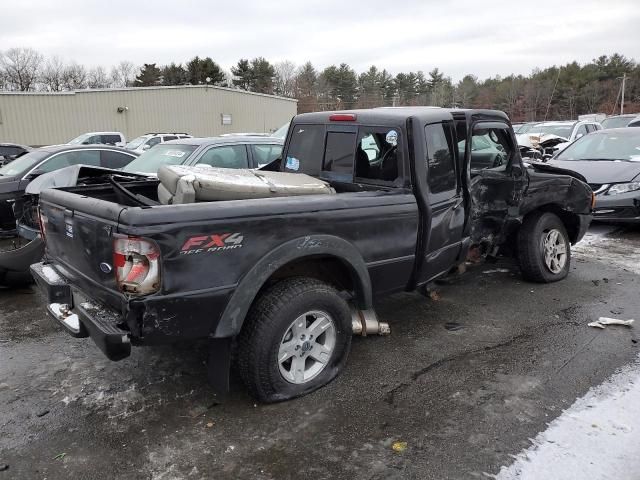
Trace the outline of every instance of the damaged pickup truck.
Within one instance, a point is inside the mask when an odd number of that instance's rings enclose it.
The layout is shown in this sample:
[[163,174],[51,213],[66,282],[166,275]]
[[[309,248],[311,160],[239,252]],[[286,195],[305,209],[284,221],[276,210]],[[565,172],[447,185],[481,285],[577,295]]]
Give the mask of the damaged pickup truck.
[[345,366],[353,334],[387,334],[389,326],[377,320],[373,301],[386,294],[422,288],[466,260],[469,249],[488,255],[517,256],[524,278],[538,282],[561,281],[570,271],[570,246],[582,238],[591,220],[593,193],[577,174],[547,166],[524,166],[507,115],[497,111],[415,107],[312,113],[293,118],[281,158],[259,171],[173,166],[161,168],[158,180],[45,190],[40,197],[40,220],[46,244],[46,258],[31,269],[47,300],[49,312],[75,337],[90,336],[112,361],[129,356],[132,347],[185,340],[209,339],[208,377],[218,392],[226,390],[232,358],[249,392],[262,402],[275,402],[306,394],[330,382]]

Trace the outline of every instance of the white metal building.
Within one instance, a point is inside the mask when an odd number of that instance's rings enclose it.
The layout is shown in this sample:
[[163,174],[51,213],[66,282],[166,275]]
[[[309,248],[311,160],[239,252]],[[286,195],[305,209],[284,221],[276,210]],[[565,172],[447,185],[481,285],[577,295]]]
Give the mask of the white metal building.
[[200,137],[214,136],[226,133],[249,132],[272,132],[291,119],[297,112],[297,100],[214,86],[178,86],[114,89],[80,90],[69,92],[54,93],[40,92],[0,92],[0,142],[12,142],[35,146],[64,143],[85,132],[94,131],[118,131],[124,133],[128,141],[146,132],[184,132]]

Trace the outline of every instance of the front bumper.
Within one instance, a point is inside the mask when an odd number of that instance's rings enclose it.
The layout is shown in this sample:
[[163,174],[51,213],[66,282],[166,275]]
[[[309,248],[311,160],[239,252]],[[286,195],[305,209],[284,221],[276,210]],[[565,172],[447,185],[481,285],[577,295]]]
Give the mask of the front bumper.
[[42,262],[31,265],[31,273],[38,286],[45,296],[48,305],[47,309],[50,315],[60,323],[68,333],[77,338],[84,338],[90,336],[103,353],[111,360],[117,361],[129,356],[131,352],[131,335],[122,318],[117,312],[89,300],[87,296],[69,284],[51,265]]
[[597,195],[596,199],[596,203],[594,211],[594,221],[603,221],[615,223],[640,223],[640,192],[637,191],[618,195]]

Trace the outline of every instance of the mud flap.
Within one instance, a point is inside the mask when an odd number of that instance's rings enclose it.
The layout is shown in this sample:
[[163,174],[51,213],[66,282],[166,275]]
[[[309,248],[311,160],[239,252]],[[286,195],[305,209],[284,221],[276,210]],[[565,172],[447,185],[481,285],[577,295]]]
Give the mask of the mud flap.
[[216,394],[224,396],[228,393],[229,389],[230,366],[231,360],[231,352],[232,338],[210,338],[208,343],[207,375],[209,383]]

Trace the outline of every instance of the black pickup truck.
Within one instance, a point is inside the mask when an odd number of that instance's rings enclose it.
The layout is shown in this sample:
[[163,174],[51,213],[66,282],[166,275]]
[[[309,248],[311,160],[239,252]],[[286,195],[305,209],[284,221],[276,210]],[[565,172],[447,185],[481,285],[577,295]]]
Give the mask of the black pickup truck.
[[273,171],[304,173],[329,183],[335,194],[160,205],[157,180],[44,190],[40,199],[40,220],[46,244],[46,259],[30,268],[46,297],[49,311],[74,337],[90,336],[112,361],[129,356],[132,345],[150,345],[188,339],[209,339],[209,379],[218,390],[226,389],[232,359],[251,394],[265,402],[284,400],[308,393],[330,382],[345,366],[353,333],[368,334],[386,333],[388,327],[375,318],[374,300],[385,294],[422,288],[466,260],[471,248],[474,254],[517,256],[524,278],[541,283],[563,279],[569,272],[570,246],[582,238],[590,222],[594,195],[578,174],[544,165],[524,165],[507,115],[497,111],[410,107],[301,114],[291,122],[282,157],[264,168]]

